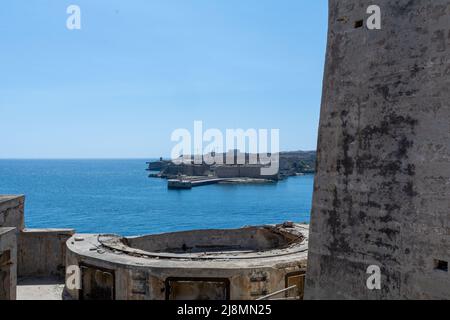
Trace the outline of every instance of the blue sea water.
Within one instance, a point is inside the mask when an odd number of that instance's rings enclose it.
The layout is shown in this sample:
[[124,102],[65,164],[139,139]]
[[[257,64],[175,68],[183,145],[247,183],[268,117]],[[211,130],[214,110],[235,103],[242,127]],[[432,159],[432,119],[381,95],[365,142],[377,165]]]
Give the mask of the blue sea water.
[[278,223],[288,220],[302,222],[309,222],[313,187],[313,176],[309,175],[290,178],[276,184],[252,185],[212,185],[186,190],[168,190],[166,180],[148,177],[145,160],[0,160],[0,194],[26,194],[25,210],[26,226],[32,228],[74,228],[81,233],[113,233],[125,235],[134,235],[195,229],[216,228],[233,228],[251,225]]

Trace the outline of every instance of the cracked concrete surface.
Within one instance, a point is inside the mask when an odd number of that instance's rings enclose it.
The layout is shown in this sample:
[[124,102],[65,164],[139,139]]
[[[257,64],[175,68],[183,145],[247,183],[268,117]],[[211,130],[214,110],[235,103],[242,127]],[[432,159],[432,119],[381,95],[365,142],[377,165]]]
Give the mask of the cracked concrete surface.
[[46,278],[22,278],[18,279],[17,290],[17,300],[63,300],[64,283],[64,279],[54,278],[44,277]]

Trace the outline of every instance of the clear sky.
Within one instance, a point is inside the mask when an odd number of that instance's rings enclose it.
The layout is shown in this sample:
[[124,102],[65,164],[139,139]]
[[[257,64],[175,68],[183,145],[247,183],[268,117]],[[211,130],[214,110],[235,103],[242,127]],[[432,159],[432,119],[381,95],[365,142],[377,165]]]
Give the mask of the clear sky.
[[[170,140],[171,132],[178,128],[193,129],[194,120],[202,120],[205,128],[280,129],[281,150],[312,150],[316,148],[327,28],[327,0],[164,0],[2,0],[0,10],[0,158],[144,158],[169,155],[175,143]],[[81,7],[81,30],[66,29],[67,8],[71,3]]]

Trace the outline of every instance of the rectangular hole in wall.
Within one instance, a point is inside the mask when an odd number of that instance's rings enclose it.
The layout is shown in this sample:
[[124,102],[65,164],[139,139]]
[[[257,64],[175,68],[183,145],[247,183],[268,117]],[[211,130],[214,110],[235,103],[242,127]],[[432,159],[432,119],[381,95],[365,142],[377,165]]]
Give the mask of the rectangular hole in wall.
[[364,20],[359,20],[354,23],[354,28],[359,28],[363,27],[364,24]]
[[165,290],[166,294],[166,300],[230,300],[230,282],[228,279],[210,278],[168,278],[165,282],[166,286]]
[[82,277],[82,289],[80,292],[80,300],[115,300],[115,280],[114,271],[96,267],[85,265],[80,265],[81,273]]
[[434,260],[434,269],[436,270],[448,272],[448,261],[440,260],[436,260],[438,259]]
[[286,298],[296,298],[302,300],[303,300],[304,294],[305,277],[305,273],[306,272],[302,271],[300,272],[296,272],[286,275],[285,282],[285,287],[288,288],[294,286],[296,286],[296,288],[286,292]]

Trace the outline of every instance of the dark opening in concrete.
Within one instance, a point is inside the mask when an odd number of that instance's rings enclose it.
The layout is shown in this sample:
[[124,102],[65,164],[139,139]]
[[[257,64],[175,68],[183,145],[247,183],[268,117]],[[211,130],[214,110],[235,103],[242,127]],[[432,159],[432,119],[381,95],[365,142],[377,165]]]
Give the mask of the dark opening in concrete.
[[85,265],[81,265],[82,279],[82,287],[80,297],[81,300],[115,300],[114,271]]
[[285,282],[285,287],[287,288],[291,287],[295,285],[297,287],[294,289],[286,292],[285,294],[286,298],[294,297],[300,300],[303,300],[304,294],[305,279],[306,273],[302,271],[298,272],[294,272],[286,275]]
[[170,278],[166,279],[166,300],[230,300],[230,282],[228,279],[216,278],[196,278]]
[[363,27],[364,23],[364,20],[359,20],[354,23],[354,28],[357,29],[355,28],[359,28]]
[[435,260],[435,270],[438,270],[448,272],[448,261],[439,260]]

